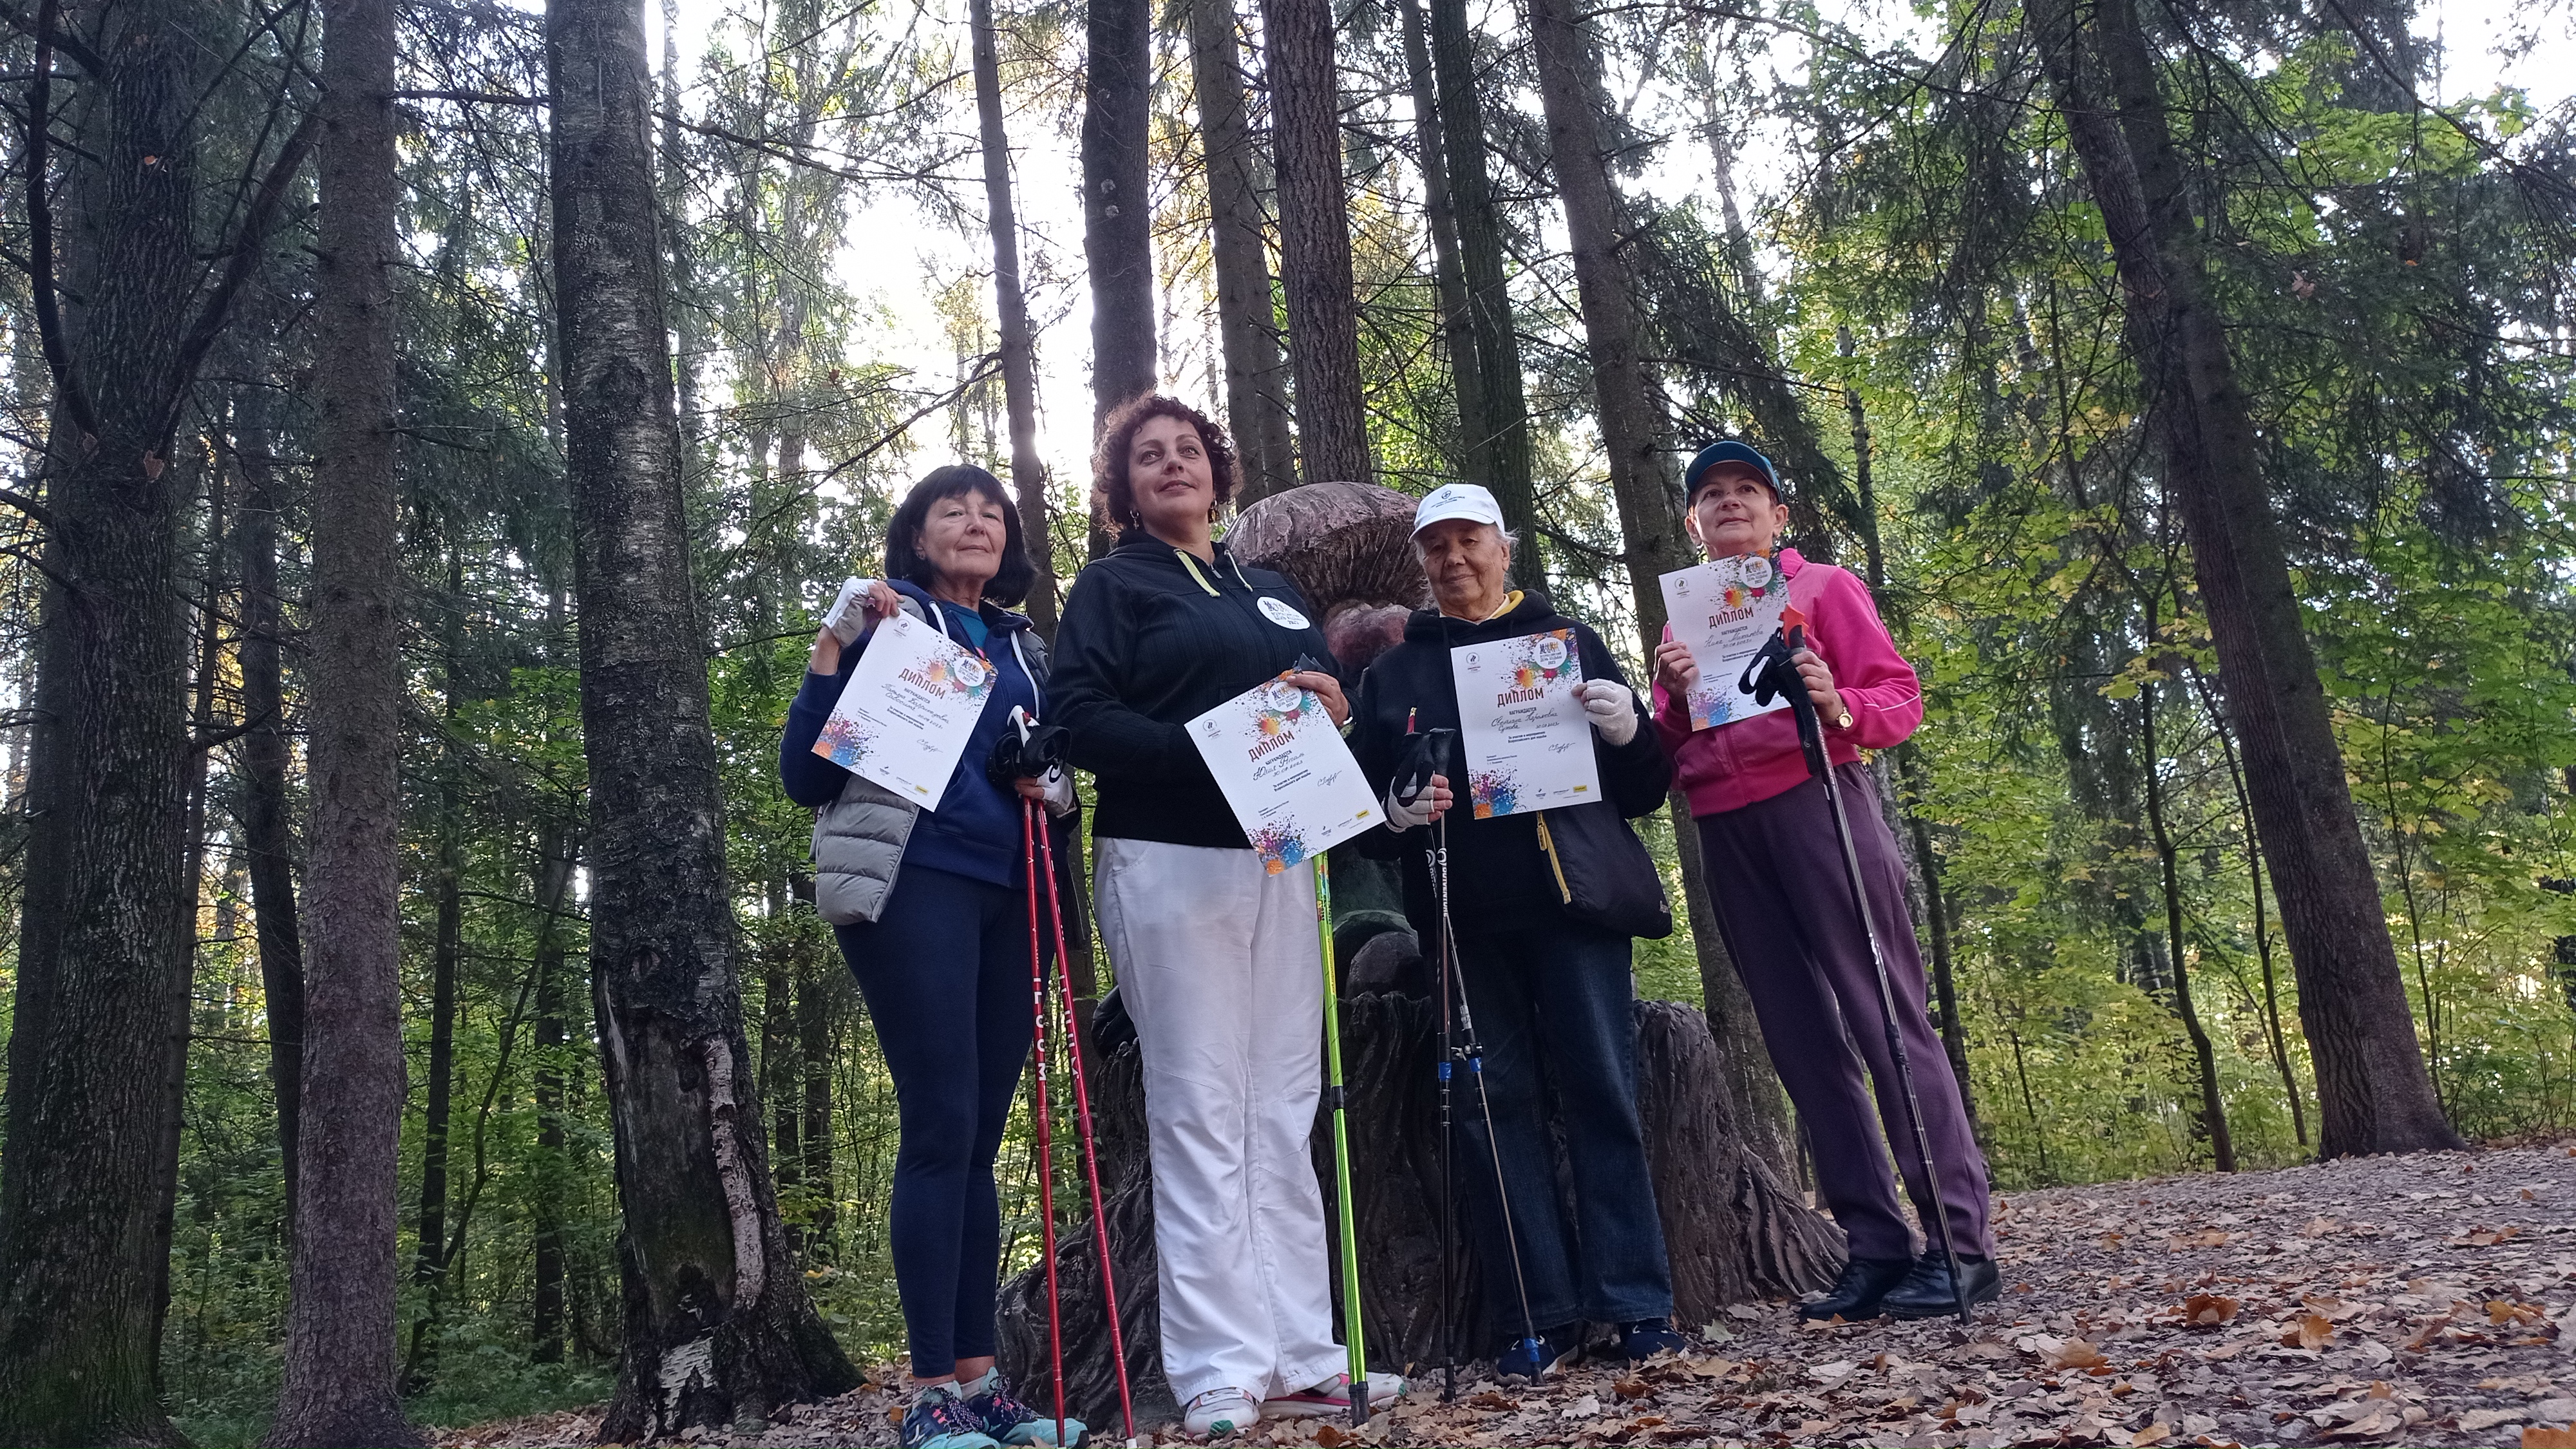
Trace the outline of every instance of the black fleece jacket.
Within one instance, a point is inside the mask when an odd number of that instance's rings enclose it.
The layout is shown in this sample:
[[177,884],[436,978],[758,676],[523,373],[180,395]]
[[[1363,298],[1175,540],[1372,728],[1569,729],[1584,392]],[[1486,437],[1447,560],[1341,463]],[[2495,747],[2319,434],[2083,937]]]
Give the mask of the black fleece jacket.
[[[1451,918],[1467,933],[1562,914],[1562,893],[1541,841],[1538,821],[1581,811],[1612,811],[1631,819],[1663,805],[1671,772],[1642,700],[1637,703],[1639,727],[1627,744],[1615,748],[1592,736],[1605,800],[1550,811],[1476,819],[1466,805],[1464,748],[1455,738],[1440,771],[1450,780],[1456,805],[1449,816]],[[1362,682],[1351,743],[1364,778],[1382,801],[1409,746],[1408,735],[1436,728],[1457,730],[1460,722],[1450,650],[1471,644],[1567,628],[1574,632],[1584,678],[1629,682],[1602,641],[1591,628],[1557,613],[1542,593],[1532,590],[1496,618],[1476,624],[1423,609],[1409,616],[1403,640],[1372,663]],[[1402,861],[1409,916],[1426,923],[1433,918],[1424,853],[1432,832],[1420,827],[1400,834],[1381,828],[1368,831],[1359,840],[1363,854]]]
[[1238,565],[1221,542],[1207,564],[1143,533],[1130,533],[1114,551],[1083,568],[1065,604],[1048,685],[1054,720],[1070,729],[1070,760],[1097,777],[1094,836],[1249,850],[1249,842],[1185,728],[1188,721],[1294,666],[1300,655],[1310,656],[1325,673],[1335,669],[1324,635],[1293,584],[1282,574]]

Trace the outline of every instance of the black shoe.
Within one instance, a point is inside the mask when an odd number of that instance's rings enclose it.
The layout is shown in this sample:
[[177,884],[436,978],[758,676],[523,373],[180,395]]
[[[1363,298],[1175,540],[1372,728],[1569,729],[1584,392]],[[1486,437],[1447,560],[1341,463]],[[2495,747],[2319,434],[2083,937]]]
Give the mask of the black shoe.
[[1887,1260],[1851,1258],[1833,1286],[1821,1298],[1800,1304],[1798,1312],[1803,1319],[1825,1321],[1839,1317],[1851,1322],[1880,1316],[1882,1299],[1916,1267],[1912,1259]]
[[1660,1352],[1680,1353],[1688,1348],[1687,1340],[1672,1330],[1668,1318],[1656,1318],[1618,1325],[1620,1348],[1631,1362],[1641,1362]]
[[[1951,1265],[1944,1251],[1937,1246],[1927,1249],[1901,1283],[1887,1292],[1880,1302],[1880,1310],[1898,1319],[1932,1319],[1957,1313],[1959,1296],[1954,1292]],[[1970,1306],[1995,1301],[2000,1295],[2000,1275],[1991,1259],[1962,1254],[1959,1259],[1960,1279],[1965,1288],[1965,1300]]]
[[1584,1323],[1577,1321],[1545,1332],[1539,1340],[1519,1339],[1495,1359],[1496,1376],[1538,1380],[1579,1360],[1582,1352]]

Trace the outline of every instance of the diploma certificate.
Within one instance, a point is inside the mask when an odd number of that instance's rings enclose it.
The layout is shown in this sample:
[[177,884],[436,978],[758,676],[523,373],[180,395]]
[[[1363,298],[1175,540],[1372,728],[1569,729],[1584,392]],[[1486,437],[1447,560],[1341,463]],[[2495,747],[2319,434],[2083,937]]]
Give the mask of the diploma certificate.
[[1274,678],[1190,721],[1186,728],[1267,872],[1278,874],[1383,821],[1383,813],[1362,780],[1360,769],[1317,695],[1280,679]]
[[959,646],[928,625],[900,613],[878,625],[812,750],[925,810],[936,809],[993,687],[993,668],[984,658]]
[[1453,669],[1474,819],[1526,813],[1602,799],[1591,724],[1575,690],[1583,681],[1577,643],[1570,628],[1453,648]]
[[1660,576],[1672,635],[1688,648],[1701,676],[1686,702],[1692,730],[1704,729],[1789,707],[1787,696],[1776,696],[1769,705],[1756,704],[1751,693],[1737,688],[1745,667],[1777,631],[1788,598],[1787,578],[1770,557],[1746,553]]

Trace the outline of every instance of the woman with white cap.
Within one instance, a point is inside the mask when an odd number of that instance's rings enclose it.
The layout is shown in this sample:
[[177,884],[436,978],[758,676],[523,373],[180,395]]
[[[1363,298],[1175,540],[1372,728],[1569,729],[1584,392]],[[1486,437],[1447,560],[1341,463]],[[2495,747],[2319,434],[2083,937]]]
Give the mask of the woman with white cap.
[[[1403,861],[1407,913],[1430,953],[1443,919],[1429,879],[1424,826],[1448,814],[1449,918],[1457,934],[1456,969],[1481,1041],[1493,1141],[1479,1112],[1465,1113],[1467,1162],[1498,1149],[1508,1206],[1488,1172],[1462,1172],[1498,1340],[1513,1340],[1495,1361],[1499,1373],[1535,1378],[1581,1355],[1586,1321],[1612,1326],[1628,1359],[1684,1346],[1670,1327],[1671,1280],[1637,1107],[1632,940],[1671,932],[1660,876],[1627,821],[1664,804],[1670,769],[1637,695],[1594,630],[1555,611],[1542,594],[1508,588],[1512,538],[1488,489],[1456,483],[1430,493],[1417,508],[1413,542],[1436,603],[1410,615],[1403,640],[1369,666],[1354,715],[1353,753],[1389,813],[1388,829],[1363,838],[1363,850]],[[1406,802],[1389,791],[1415,735],[1461,723],[1451,652],[1455,647],[1561,630],[1572,635],[1604,800],[1489,818],[1449,813],[1452,781],[1467,779],[1463,750],[1453,741],[1428,790]],[[1547,1108],[1551,1093],[1562,1110],[1575,1210],[1572,1224],[1561,1211]]]

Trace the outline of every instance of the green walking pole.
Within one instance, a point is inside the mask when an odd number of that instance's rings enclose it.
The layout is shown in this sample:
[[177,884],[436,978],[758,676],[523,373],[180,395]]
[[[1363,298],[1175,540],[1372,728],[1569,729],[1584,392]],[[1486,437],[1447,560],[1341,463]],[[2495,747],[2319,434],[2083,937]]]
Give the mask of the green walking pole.
[[1332,931],[1329,876],[1325,857],[1319,854],[1313,858],[1318,927],[1323,969],[1325,1042],[1327,1078],[1324,1097],[1331,1111],[1339,1226],[1344,1326],[1350,1362],[1352,1424],[1365,1425],[1370,1412],[1353,1201],[1338,1020],[1338,992]]

